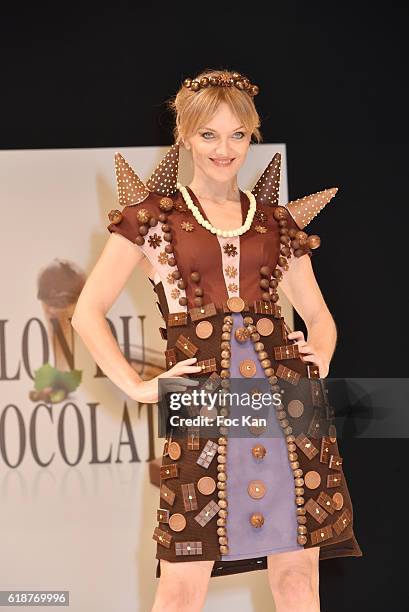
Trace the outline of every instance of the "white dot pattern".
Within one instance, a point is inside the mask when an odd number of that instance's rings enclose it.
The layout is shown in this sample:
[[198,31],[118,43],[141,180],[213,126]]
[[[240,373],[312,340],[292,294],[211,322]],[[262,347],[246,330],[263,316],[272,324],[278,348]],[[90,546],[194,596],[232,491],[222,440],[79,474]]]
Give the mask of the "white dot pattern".
[[302,229],[308,225],[313,218],[315,218],[328,202],[336,195],[338,188],[330,188],[290,202],[286,205],[288,210],[300,229]]
[[115,169],[117,185],[118,199],[120,205],[125,206],[138,204],[143,201],[148,197],[150,192],[121,154],[118,151],[115,155]]
[[252,192],[260,203],[270,206],[277,206],[279,201],[280,178],[281,166],[281,154],[277,152],[257,182],[252,191]]
[[174,194],[177,190],[177,185],[179,161],[179,145],[174,143],[152,174],[147,183],[147,186],[149,190],[159,195],[168,196]]

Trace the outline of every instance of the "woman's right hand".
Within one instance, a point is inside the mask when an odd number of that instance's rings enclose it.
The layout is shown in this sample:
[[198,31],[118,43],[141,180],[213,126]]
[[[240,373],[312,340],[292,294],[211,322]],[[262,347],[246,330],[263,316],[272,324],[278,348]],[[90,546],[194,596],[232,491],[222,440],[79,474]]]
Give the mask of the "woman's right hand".
[[158,395],[158,379],[162,378],[166,379],[166,392],[172,392],[183,393],[188,387],[197,386],[199,381],[185,377],[184,374],[194,374],[201,371],[201,367],[194,364],[198,359],[194,357],[188,359],[182,360],[175,364],[173,367],[148,381],[142,381],[136,384],[134,393],[132,393],[131,398],[143,404],[146,403],[157,403],[159,398]]

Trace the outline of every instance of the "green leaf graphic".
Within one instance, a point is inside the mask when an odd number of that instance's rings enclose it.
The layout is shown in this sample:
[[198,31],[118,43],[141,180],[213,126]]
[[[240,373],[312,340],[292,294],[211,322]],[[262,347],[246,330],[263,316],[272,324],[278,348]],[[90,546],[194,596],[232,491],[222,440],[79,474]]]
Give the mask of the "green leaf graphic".
[[51,387],[55,390],[61,389],[65,389],[67,393],[74,391],[80,385],[82,378],[82,370],[60,371],[48,363],[45,364],[35,371],[35,378],[34,383],[35,389],[39,391],[47,387]]
[[74,391],[78,387],[81,382],[82,378],[82,370],[71,370],[73,371],[62,372],[58,372],[58,379],[57,377],[58,383],[54,387],[62,388],[66,389],[68,393]]
[[54,384],[57,377],[58,371],[48,363],[42,366],[34,372],[35,374],[35,390],[41,390],[47,387],[54,387]]

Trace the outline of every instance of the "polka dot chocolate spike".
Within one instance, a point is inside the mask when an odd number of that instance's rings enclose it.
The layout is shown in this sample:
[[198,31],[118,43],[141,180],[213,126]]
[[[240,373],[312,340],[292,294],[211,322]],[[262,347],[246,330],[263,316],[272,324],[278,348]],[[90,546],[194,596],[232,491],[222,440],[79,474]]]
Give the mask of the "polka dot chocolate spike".
[[289,212],[300,229],[302,229],[308,225],[313,218],[315,218],[328,202],[336,195],[338,188],[330,188],[293,201],[289,202],[286,207]]
[[128,163],[120,153],[116,151],[115,156],[115,169],[117,184],[118,197],[119,203],[123,206],[128,206],[138,204],[145,200],[149,195],[150,192]]
[[279,199],[280,178],[281,162],[281,153],[276,153],[257,182],[252,191],[253,195],[263,204],[270,206],[277,206]]
[[168,196],[176,192],[177,190],[177,185],[179,161],[179,145],[177,144],[172,145],[147,182],[147,186],[149,190],[159,195]]

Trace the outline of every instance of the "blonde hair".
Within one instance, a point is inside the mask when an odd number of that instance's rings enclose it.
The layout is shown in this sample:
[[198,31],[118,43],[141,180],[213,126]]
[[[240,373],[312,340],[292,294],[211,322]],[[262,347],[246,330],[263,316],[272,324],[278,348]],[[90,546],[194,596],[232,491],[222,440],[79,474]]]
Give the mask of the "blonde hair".
[[[245,91],[232,86],[210,86],[197,91],[193,91],[182,85],[176,95],[167,101],[168,106],[175,116],[175,125],[173,133],[175,143],[181,143],[182,137],[187,138],[196,132],[199,126],[203,125],[214,116],[221,101],[227,103],[242,124],[256,142],[260,142],[263,138],[259,129],[260,119],[252,97]],[[231,77],[233,72],[226,70],[215,70],[207,69],[194,78],[199,81],[202,77],[220,76]]]

